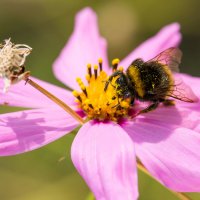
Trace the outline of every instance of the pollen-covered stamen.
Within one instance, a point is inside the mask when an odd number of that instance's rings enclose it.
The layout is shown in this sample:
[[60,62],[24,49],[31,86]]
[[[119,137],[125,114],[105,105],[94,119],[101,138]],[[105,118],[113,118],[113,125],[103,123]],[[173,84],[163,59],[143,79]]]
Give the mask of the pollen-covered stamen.
[[93,105],[90,103],[88,105],[90,108],[94,109]]
[[109,77],[104,70],[98,71],[98,65],[94,65],[94,74],[88,75],[90,74],[86,75],[86,80],[88,81],[88,85],[84,85],[83,81],[79,78],[77,78],[77,81],[81,89],[80,93],[77,91],[73,91],[73,94],[76,98],[76,103],[77,101],[79,107],[83,110],[90,119],[107,120],[117,121],[122,118],[127,117],[129,112],[130,106],[130,99],[128,98],[124,99],[118,95],[116,89],[117,85],[116,80],[118,76],[114,77],[108,86],[105,92],[105,90],[104,90],[106,82],[108,81]]
[[95,79],[97,79],[98,71],[98,66],[96,65],[95,64],[94,69]]
[[100,71],[102,71],[102,65],[103,61],[102,58],[100,58],[98,59],[99,67]]
[[116,59],[113,59],[112,62],[113,72],[117,70],[118,65],[120,61],[117,57]]
[[84,85],[81,79],[82,78],[77,77],[79,78],[76,78],[76,80],[80,87],[83,85]]
[[72,93],[81,103],[82,101],[82,100],[79,94],[75,89]]
[[91,77],[92,75],[91,64],[87,64],[87,68],[89,76]]
[[87,73],[85,77],[89,84],[90,79],[90,75],[88,74]]
[[85,86],[81,79],[82,78],[77,78],[76,80],[79,85],[81,89],[87,98],[87,91]]
[[124,68],[121,66],[117,69],[122,72],[124,71]]
[[88,96],[86,88],[83,84],[81,87],[81,88],[86,97]]

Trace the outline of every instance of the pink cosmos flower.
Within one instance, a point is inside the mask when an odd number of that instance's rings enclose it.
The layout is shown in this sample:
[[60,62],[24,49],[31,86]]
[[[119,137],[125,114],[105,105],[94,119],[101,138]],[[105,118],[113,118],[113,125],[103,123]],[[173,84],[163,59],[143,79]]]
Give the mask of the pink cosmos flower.
[[[200,103],[195,103],[191,104],[179,101],[177,101],[176,106],[168,107],[161,106],[154,111],[139,116],[121,125],[112,121],[106,122],[97,122],[93,120],[86,122],[79,130],[73,142],[71,152],[72,160],[79,173],[80,173],[98,200],[113,199],[117,200],[126,199],[134,200],[138,198],[138,191],[136,161],[136,155],[152,175],[165,186],[175,191],[188,192],[200,192],[200,186],[200,112],[199,114]],[[55,140],[72,131],[78,124],[73,118],[44,96],[30,86],[22,82],[12,86],[8,94],[1,94],[0,99],[1,104],[7,103],[11,106],[27,107],[32,109],[18,112],[3,114],[0,115],[0,155],[5,156],[18,154],[29,151],[43,146]],[[57,78],[67,85],[74,89],[77,89],[76,77],[84,77],[85,71],[85,67],[88,62],[95,63],[100,56],[104,62],[104,71],[110,73],[107,59],[106,42],[99,34],[97,23],[96,15],[89,7],[79,12],[76,18],[74,31],[67,44],[54,64],[54,72]],[[127,56],[120,64],[126,67],[137,57],[141,57],[145,60],[148,60],[167,48],[178,45],[180,41],[181,37],[178,23],[173,23],[163,28],[154,36],[143,43]],[[78,110],[71,92],[64,89],[37,79],[31,78],[61,99],[75,110]],[[186,75],[180,74],[185,82],[192,86],[193,90],[197,96],[200,96],[200,88],[199,90],[200,79]],[[1,92],[4,84],[1,80],[0,85]]]

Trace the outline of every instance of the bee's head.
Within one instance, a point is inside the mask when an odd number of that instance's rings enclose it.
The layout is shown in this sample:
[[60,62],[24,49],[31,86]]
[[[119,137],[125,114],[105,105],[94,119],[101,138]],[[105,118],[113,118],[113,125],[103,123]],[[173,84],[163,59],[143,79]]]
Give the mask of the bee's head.
[[135,67],[140,67],[144,62],[141,58],[138,58],[134,60],[131,64],[132,65],[137,66]]
[[123,99],[129,99],[130,100],[130,104],[133,105],[134,103],[134,98],[135,100],[133,92],[129,90],[128,90],[126,91],[125,91],[123,95]]

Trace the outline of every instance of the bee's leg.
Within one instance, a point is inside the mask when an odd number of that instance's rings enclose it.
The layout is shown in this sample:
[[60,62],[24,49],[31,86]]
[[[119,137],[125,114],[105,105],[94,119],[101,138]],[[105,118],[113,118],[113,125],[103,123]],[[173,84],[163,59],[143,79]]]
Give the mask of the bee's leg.
[[110,83],[112,87],[113,86],[115,88],[116,88],[112,83],[112,81],[113,77],[112,77],[111,81],[109,77],[109,80],[106,81],[104,89],[104,92],[106,92],[109,85]]
[[[118,104],[117,104],[111,108],[117,108],[117,109],[121,107],[120,102],[118,97],[117,101],[118,99]],[[113,100],[117,98],[114,96],[116,98],[112,98]]]
[[174,106],[175,105],[175,101],[173,100],[168,99],[164,99],[159,102],[162,102],[164,106]]
[[119,102],[118,104],[117,104],[111,108],[117,108],[117,109],[121,107]]
[[154,110],[157,108],[160,102],[161,101],[157,101],[153,103],[146,108],[140,111],[139,112],[138,114],[146,113]]
[[106,82],[105,84],[104,91],[105,92],[106,92],[109,85],[110,83],[111,85],[112,79],[114,77],[110,77]]
[[114,88],[115,86],[111,84],[112,81],[114,77],[118,76],[119,75],[123,73],[121,71],[117,71],[115,72],[109,77],[108,81],[106,81],[104,89],[104,91],[105,93],[110,83]]
[[135,101],[135,98],[133,97],[131,97],[130,105],[133,106]]

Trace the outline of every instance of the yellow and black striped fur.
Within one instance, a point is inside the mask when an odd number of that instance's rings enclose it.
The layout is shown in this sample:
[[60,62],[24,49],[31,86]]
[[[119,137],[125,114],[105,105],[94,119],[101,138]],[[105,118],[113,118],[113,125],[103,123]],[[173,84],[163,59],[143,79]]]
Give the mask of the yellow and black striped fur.
[[[109,78],[105,85],[104,91],[106,91],[109,84],[116,88],[116,92],[119,97],[123,97],[124,99],[129,98],[131,99],[131,104],[133,105],[135,99],[142,101],[147,101],[152,103],[148,107],[140,111],[140,113],[147,112],[153,110],[158,106],[160,102],[162,102],[167,105],[173,105],[173,101],[168,99],[170,97],[184,101],[189,102],[193,102],[192,100],[186,97],[182,90],[178,95],[172,92],[177,91],[172,71],[177,71],[180,63],[182,54],[180,50],[177,48],[172,47],[162,52],[154,58],[146,62],[139,58],[133,61],[127,69],[125,73],[117,69]],[[113,79],[116,81],[113,83]]]

